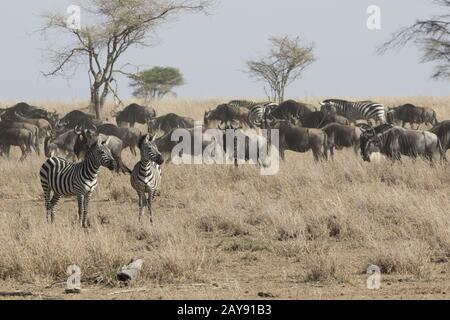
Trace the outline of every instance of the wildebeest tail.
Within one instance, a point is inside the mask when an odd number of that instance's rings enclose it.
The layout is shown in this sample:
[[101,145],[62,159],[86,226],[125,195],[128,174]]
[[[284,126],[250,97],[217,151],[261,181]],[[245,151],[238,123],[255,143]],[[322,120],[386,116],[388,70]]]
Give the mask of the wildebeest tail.
[[328,155],[329,147],[328,142],[329,138],[327,132],[323,131],[324,136],[324,140],[323,145],[324,155],[325,159],[328,159]]
[[40,156],[40,144],[41,140],[40,137],[40,133],[39,128],[36,127],[35,129],[34,138],[34,144],[36,152],[37,152],[38,156]]
[[28,142],[26,148],[26,149],[28,153],[32,153],[32,146],[35,146],[35,142],[34,138],[35,138],[33,133],[31,130],[28,135]]
[[438,137],[437,143],[438,143],[439,152],[440,152],[441,161],[447,161],[446,154],[446,150],[444,148],[440,138]]

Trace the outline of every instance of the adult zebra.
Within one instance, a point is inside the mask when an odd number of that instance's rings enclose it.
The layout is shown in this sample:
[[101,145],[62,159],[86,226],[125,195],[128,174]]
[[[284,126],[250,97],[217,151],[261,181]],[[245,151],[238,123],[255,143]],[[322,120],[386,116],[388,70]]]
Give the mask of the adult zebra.
[[153,141],[153,137],[146,135],[141,138],[139,143],[139,147],[141,154],[141,161],[136,164],[131,176],[131,185],[137,193],[139,197],[139,221],[142,221],[142,216],[144,212],[147,206],[150,216],[150,222],[153,223],[152,210],[151,204],[160,188],[161,180],[161,171],[160,167],[164,162],[163,158],[156,145]]
[[386,123],[386,112],[384,106],[381,104],[369,101],[365,101],[353,102],[343,100],[335,99],[331,99],[321,102],[321,111],[324,112],[338,114],[347,118],[352,122],[356,122],[358,120],[366,120],[369,122],[372,120],[380,124]]
[[42,188],[44,192],[45,203],[47,212],[47,219],[53,223],[55,219],[55,211],[57,204],[61,197],[76,196],[78,201],[79,216],[81,227],[86,228],[88,224],[87,215],[88,217],[88,207],[91,196],[97,186],[97,178],[101,165],[112,171],[116,168],[116,163],[107,145],[107,141],[102,141],[96,137],[91,139],[90,141],[86,141],[88,148],[85,158],[82,162],[74,164],[62,158],[54,157],[47,160],[42,166],[40,172],[40,177]]
[[227,105],[237,107],[241,107],[246,108],[250,110],[254,107],[258,105],[270,104],[270,102],[258,102],[246,100],[233,100],[229,102],[228,101]]
[[278,106],[277,104],[273,103],[265,103],[267,104],[262,104],[254,106],[250,111],[248,117],[248,123],[252,126],[257,128],[266,129],[267,129],[268,125],[268,119],[273,109]]

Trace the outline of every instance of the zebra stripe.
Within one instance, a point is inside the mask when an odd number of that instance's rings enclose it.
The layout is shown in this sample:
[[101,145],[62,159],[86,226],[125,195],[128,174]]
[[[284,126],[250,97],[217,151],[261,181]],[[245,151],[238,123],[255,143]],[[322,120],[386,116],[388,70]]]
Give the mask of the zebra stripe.
[[249,113],[248,117],[248,121],[250,125],[258,128],[263,128],[261,129],[267,128],[267,119],[274,107],[278,106],[277,105],[273,103],[267,103],[265,104],[257,105],[252,108]]
[[87,223],[88,207],[91,196],[97,186],[97,178],[101,165],[111,170],[115,169],[115,161],[110,151],[105,142],[97,141],[88,151],[85,160],[79,163],[72,163],[62,158],[54,157],[47,160],[42,166],[40,172],[40,177],[42,188],[44,192],[45,203],[47,212],[47,219],[53,223],[55,219],[55,212],[57,204],[61,197],[77,196],[79,208],[79,216],[82,227],[87,227]]
[[[161,181],[161,167],[163,160],[162,156],[157,147],[152,141],[148,134],[147,136],[142,137],[139,146],[141,153],[141,161],[136,164],[131,176],[131,184],[133,188],[137,193],[139,198],[139,221],[141,221],[146,207],[147,207],[150,215],[150,222],[153,223],[152,203],[160,189]],[[146,196],[148,193],[148,199]]]
[[234,100],[227,103],[229,106],[238,107],[243,107],[248,109],[252,109],[254,107],[258,105],[261,105],[270,104],[270,102],[259,102],[244,100]]
[[322,111],[330,111],[334,110],[337,114],[347,117],[350,121],[365,120],[374,120],[380,123],[386,123],[386,112],[384,106],[381,104],[369,101],[352,102],[343,100],[333,99],[329,99],[331,100],[326,100],[321,103],[322,107]]

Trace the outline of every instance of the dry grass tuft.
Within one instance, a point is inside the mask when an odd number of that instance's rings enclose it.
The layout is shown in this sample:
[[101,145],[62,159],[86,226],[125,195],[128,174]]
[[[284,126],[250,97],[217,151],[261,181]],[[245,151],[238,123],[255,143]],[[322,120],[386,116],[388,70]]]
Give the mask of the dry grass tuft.
[[430,248],[427,244],[419,241],[412,241],[412,242],[389,244],[391,245],[381,245],[375,249],[375,251],[369,262],[380,267],[382,273],[387,274],[399,273],[405,275],[411,274],[418,278],[418,279],[429,278],[431,270],[430,269],[430,263],[431,259]]

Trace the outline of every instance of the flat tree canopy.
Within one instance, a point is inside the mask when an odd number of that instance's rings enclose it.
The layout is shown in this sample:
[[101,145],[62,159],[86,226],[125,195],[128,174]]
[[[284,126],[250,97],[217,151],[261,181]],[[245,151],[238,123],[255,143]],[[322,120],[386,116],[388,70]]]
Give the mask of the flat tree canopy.
[[144,99],[146,102],[157,99],[161,99],[169,94],[176,95],[173,91],[175,87],[183,85],[185,82],[182,73],[177,68],[169,67],[158,67],[158,66],[151,69],[140,72],[129,76],[132,81],[130,85],[134,90],[133,95],[138,98]]
[[[67,17],[65,13],[47,13],[43,15],[46,21],[43,31],[47,34],[58,36],[58,42],[51,45],[49,58],[54,68],[45,75],[50,76],[63,74],[82,66],[87,66],[90,80],[91,102],[91,108],[96,114],[97,118],[101,118],[101,110],[109,93],[114,90],[111,86],[119,59],[131,46],[146,46],[152,44],[152,40],[159,28],[169,21],[184,12],[190,12],[194,13],[205,12],[213,0],[85,0],[80,2],[82,21],[80,29],[74,27],[67,23]],[[60,37],[61,33],[69,35],[69,40],[62,44]]]

